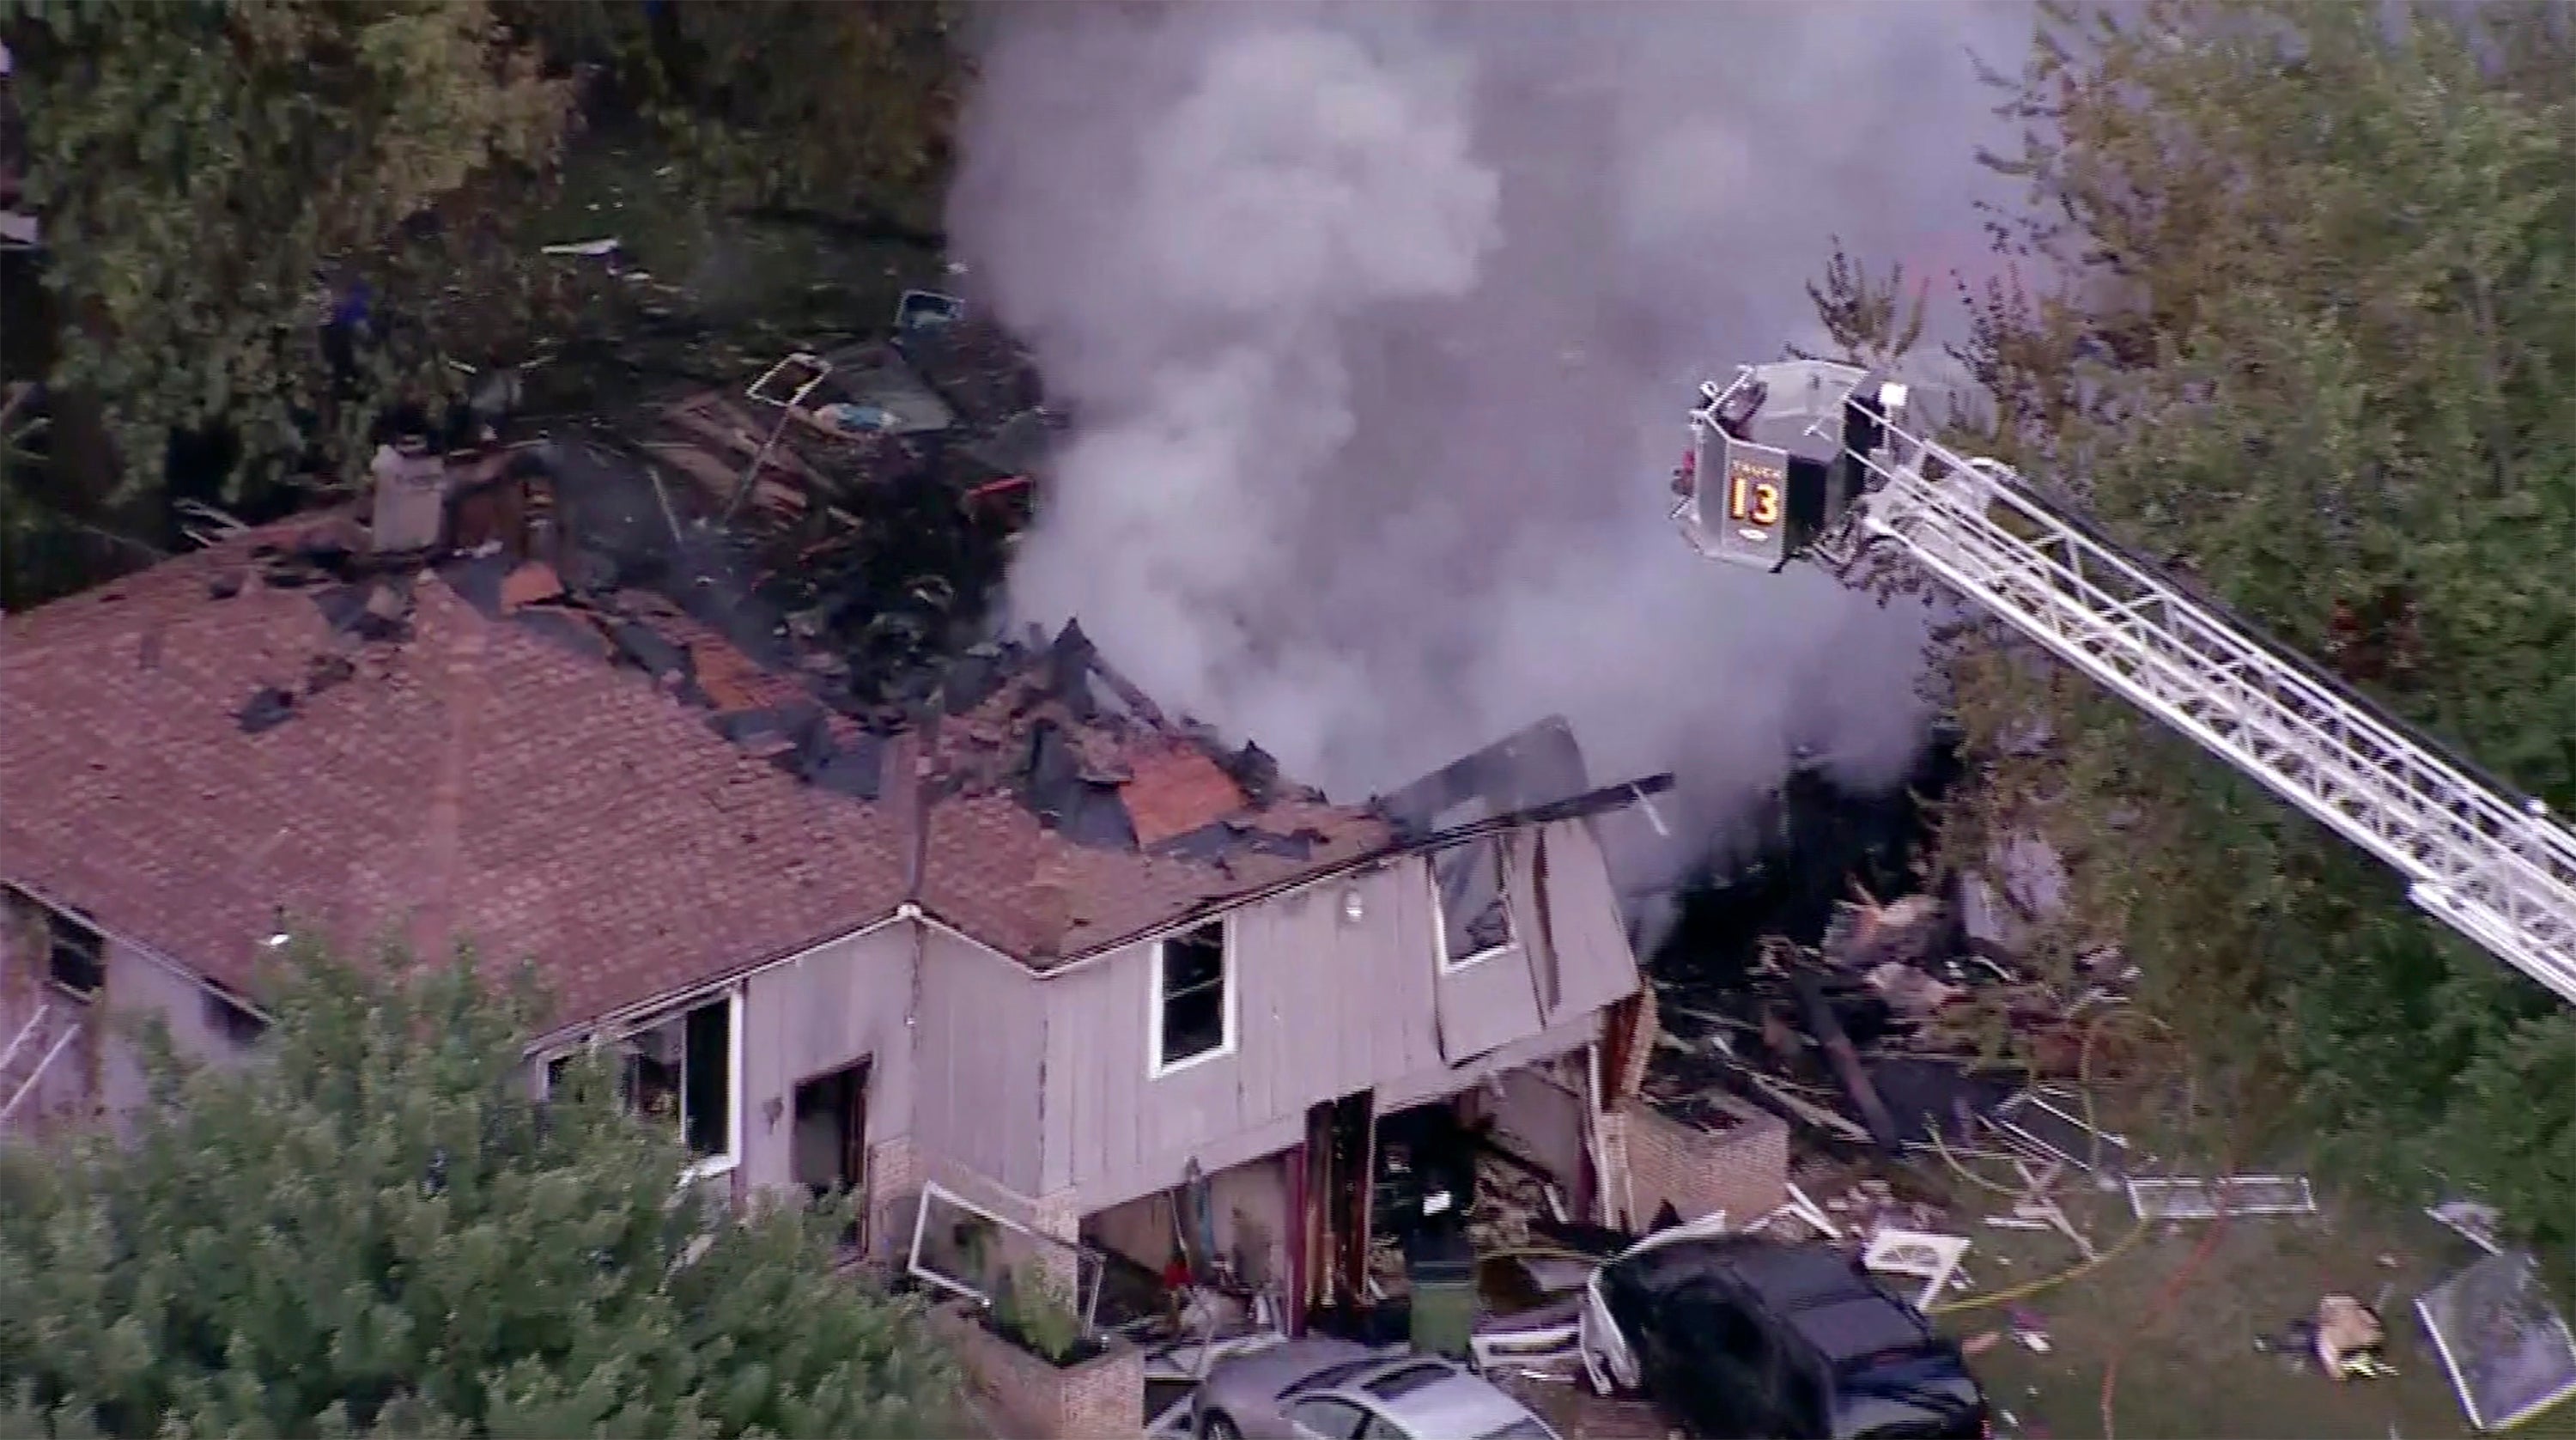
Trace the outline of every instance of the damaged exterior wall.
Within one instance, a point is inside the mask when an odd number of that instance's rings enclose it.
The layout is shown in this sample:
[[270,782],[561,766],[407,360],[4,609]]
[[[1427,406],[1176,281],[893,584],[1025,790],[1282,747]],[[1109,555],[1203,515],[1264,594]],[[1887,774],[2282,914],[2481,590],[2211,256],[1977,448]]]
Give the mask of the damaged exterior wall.
[[[1415,856],[1238,911],[1230,919],[1229,947],[1237,1039],[1231,1052],[1155,1077],[1147,1055],[1154,977],[1152,945],[1135,946],[1048,980],[1042,1190],[1073,1189],[1084,1212],[1100,1209],[1176,1184],[1191,1159],[1210,1173],[1299,1144],[1308,1106],[1374,1088],[1382,1111],[1455,1093],[1497,1069],[1581,1047],[1595,1036],[1598,1008],[1636,991],[1639,981],[1600,852],[1585,824],[1570,820],[1511,837],[1514,946],[1443,977],[1429,861]],[[1541,846],[1549,898],[1538,903]],[[1350,896],[1359,899],[1360,920],[1346,915]]]
[[[1587,823],[1562,821],[1507,836],[1506,848],[1512,943],[1500,952],[1459,968],[1436,967],[1441,1053],[1453,1067],[1541,1033],[1577,1025],[1589,1039],[1593,1012],[1638,990],[1638,974],[1602,854]],[[1439,954],[1440,936],[1435,923],[1426,940],[1431,954]]]
[[1714,1130],[1663,1114],[1642,1100],[1630,1099],[1602,1119],[1603,1142],[1614,1174],[1623,1175],[1609,1199],[1631,1229],[1645,1229],[1666,1203],[1686,1222],[1720,1212],[1745,1223],[1772,1211],[1787,1200],[1788,1153],[1786,1124],[1778,1118],[1723,1095],[1716,1101],[1734,1123]]
[[[1256,1288],[1283,1280],[1288,1273],[1288,1244],[1293,1231],[1288,1203],[1289,1188],[1285,1162],[1275,1156],[1207,1174],[1210,1220],[1216,1251],[1233,1262],[1237,1276]],[[1176,1220],[1172,1195],[1156,1192],[1085,1217],[1083,1238],[1158,1273],[1177,1255]]]
[[[1299,1143],[1308,1105],[1441,1063],[1435,1030],[1429,892],[1422,864],[1416,860],[1320,886],[1239,912],[1230,918],[1228,1003],[1235,1007],[1236,1043],[1232,1053],[1153,1078],[1149,1061],[1149,1022],[1155,998],[1152,945],[1135,946],[1049,980],[1044,1171],[1048,1188],[1074,1187],[1090,1211],[1176,1184],[1190,1158],[1211,1173]],[[1345,922],[1345,891],[1359,896],[1363,920]]]
[[1015,963],[932,925],[905,918],[856,933],[749,976],[745,983],[741,1184],[744,1192],[793,1190],[794,1098],[798,1085],[867,1062],[865,1119],[872,1252],[894,1254],[909,1235],[910,1205],[923,1180],[934,1180],[1023,1224],[1035,1221],[1044,1000],[1036,981]]

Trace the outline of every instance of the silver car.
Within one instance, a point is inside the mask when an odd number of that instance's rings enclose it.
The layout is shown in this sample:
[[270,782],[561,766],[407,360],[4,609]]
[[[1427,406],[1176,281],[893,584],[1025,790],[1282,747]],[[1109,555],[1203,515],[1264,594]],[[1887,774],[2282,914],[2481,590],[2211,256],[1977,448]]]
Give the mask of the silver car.
[[1293,1341],[1221,1361],[1211,1368],[1194,1401],[1192,1432],[1203,1440],[1559,1440],[1553,1431],[1517,1401],[1487,1381],[1444,1359],[1408,1354],[1390,1355],[1339,1339],[1315,1338]]

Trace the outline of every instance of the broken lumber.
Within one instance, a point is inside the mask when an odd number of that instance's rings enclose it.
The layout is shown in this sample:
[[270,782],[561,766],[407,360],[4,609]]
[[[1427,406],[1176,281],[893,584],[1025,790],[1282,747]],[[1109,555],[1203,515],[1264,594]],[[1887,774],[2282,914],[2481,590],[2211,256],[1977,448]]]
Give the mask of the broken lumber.
[[1870,1081],[1858,1053],[1834,1014],[1821,982],[1813,972],[1802,968],[1792,972],[1789,978],[1804,1011],[1811,1035],[1819,1042],[1845,1092],[1858,1111],[1872,1141],[1884,1153],[1893,1157],[1901,1153],[1901,1138],[1892,1117]]
[[1843,1116],[1801,1098],[1770,1077],[1749,1068],[1739,1068],[1736,1072],[1766,1097],[1794,1117],[1818,1128],[1830,1131],[1856,1143],[1869,1144],[1872,1138],[1866,1130]]

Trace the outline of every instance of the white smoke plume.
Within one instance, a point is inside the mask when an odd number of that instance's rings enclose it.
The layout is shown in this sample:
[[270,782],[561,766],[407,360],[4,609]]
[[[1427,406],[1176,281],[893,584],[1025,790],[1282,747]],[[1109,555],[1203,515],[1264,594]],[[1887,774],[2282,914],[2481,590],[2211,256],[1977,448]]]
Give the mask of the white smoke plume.
[[1920,743],[1920,612],[1879,608],[1802,566],[1770,577],[1699,560],[1664,518],[1696,381],[1821,340],[1805,293],[1838,233],[1858,254],[1943,269],[1977,259],[1974,149],[1997,125],[1969,54],[2014,67],[2031,33],[2027,7],[1926,0],[1794,3],[1060,4],[1001,7],[984,42],[949,227],[971,294],[1033,346],[1053,399],[1076,417],[1010,581],[1013,614],[1044,623],[1077,616],[1112,660],[1159,699],[1273,750],[1291,772],[1347,797],[1395,784],[1552,712],[1569,717],[1599,777],[1677,770],[1702,839],[1810,747],[1862,782],[1892,779]]

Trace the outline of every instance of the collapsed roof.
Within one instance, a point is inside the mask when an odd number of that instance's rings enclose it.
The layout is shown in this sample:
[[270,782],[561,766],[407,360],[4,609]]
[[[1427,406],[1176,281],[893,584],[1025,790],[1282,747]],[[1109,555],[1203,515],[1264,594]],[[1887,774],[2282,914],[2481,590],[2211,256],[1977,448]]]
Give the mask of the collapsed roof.
[[[837,362],[846,403],[911,414],[919,429],[807,440],[788,461],[726,418],[683,460],[674,413],[714,414],[708,397],[538,444],[426,462],[447,476],[419,549],[393,554],[351,514],[323,513],[242,534],[0,625],[0,876],[238,990],[253,984],[260,939],[288,920],[357,945],[390,936],[433,948],[464,935],[490,954],[541,957],[564,1020],[595,1017],[813,946],[911,905],[1039,971],[1373,857],[1441,842],[1430,830],[1586,814],[1644,789],[1589,797],[1562,721],[1536,727],[1370,807],[1337,806],[1281,777],[1269,755],[1165,714],[1105,662],[1079,628],[976,643],[1017,517],[963,504],[995,471],[1031,468],[1052,427],[988,336],[954,323]],[[751,478],[796,471],[805,501],[771,523],[723,524],[745,446]],[[902,362],[933,378],[921,395],[848,381]],[[815,427],[784,406],[775,433]]]

